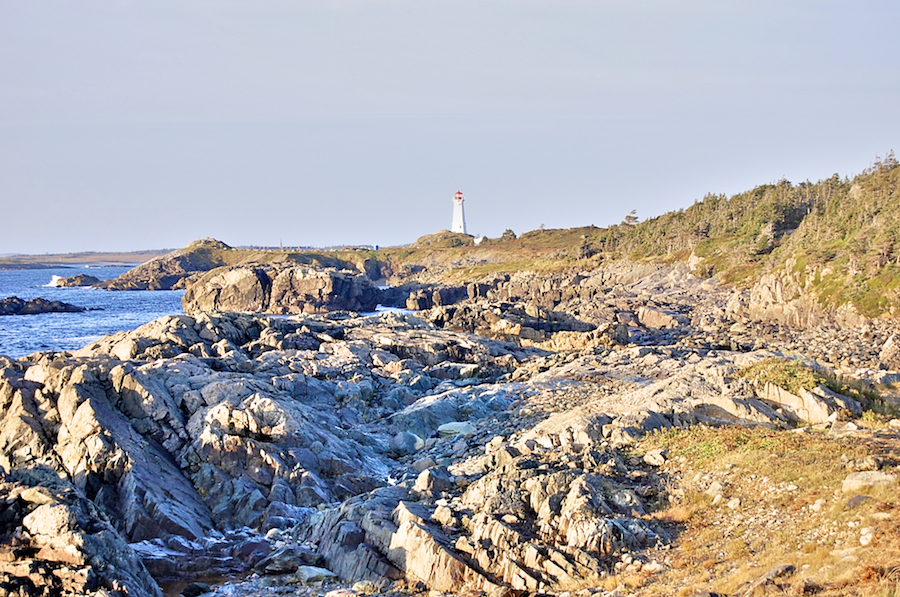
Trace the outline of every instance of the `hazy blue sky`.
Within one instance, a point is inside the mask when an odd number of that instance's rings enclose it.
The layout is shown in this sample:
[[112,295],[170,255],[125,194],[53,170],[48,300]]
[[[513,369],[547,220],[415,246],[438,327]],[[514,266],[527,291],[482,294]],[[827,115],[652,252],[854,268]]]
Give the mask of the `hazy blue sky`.
[[0,0],[0,254],[180,247],[197,238],[212,236],[234,245],[402,244],[451,224],[453,192],[464,191],[469,231],[490,236],[536,229],[617,223],[633,208],[642,219],[687,206],[708,192],[733,194],[784,177],[794,182],[857,173],[900,144],[900,2],[801,1],[335,0],[171,0],[79,2]]

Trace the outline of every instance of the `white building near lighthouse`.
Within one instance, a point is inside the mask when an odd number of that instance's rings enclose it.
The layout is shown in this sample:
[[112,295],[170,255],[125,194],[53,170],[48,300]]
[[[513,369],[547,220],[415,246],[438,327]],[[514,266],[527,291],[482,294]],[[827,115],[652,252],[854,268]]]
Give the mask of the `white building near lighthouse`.
[[467,234],[467,230],[465,221],[464,208],[463,204],[464,200],[463,194],[458,190],[453,197],[453,214],[451,231],[455,233],[460,233]]

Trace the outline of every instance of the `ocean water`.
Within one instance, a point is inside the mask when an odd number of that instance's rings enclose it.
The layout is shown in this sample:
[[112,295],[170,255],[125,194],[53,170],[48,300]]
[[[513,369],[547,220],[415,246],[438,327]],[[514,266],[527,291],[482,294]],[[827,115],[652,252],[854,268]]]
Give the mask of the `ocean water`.
[[69,277],[82,273],[94,276],[102,280],[116,277],[128,269],[127,267],[92,267],[91,266],[34,270],[0,270],[0,299],[12,296],[28,299],[40,297],[50,300],[58,300],[94,310],[81,313],[55,313],[31,315],[0,316],[0,354],[13,358],[44,350],[64,351],[77,349],[105,335],[134,328],[164,315],[182,313],[181,300],[184,291],[109,291],[91,288],[63,288],[51,286],[56,277]]

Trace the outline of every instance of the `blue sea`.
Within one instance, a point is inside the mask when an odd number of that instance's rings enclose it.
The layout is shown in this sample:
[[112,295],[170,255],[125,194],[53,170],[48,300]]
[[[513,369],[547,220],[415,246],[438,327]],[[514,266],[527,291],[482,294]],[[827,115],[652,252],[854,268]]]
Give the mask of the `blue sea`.
[[126,271],[129,267],[100,267],[81,266],[34,270],[0,270],[0,299],[12,296],[27,299],[39,297],[62,301],[93,310],[80,313],[54,313],[30,315],[0,316],[0,354],[13,358],[44,350],[60,351],[77,349],[105,335],[125,330],[130,330],[164,315],[182,313],[181,300],[184,291],[109,291],[91,288],[60,288],[52,285],[56,277],[68,277],[83,273],[103,280],[114,278]]

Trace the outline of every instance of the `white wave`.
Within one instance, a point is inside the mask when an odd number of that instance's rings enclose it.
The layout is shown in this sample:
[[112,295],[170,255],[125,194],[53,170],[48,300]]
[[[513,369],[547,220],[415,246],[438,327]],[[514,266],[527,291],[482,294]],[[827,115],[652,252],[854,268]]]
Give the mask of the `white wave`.
[[47,284],[46,283],[45,287],[58,287],[59,285],[59,280],[63,279],[63,277],[58,275],[52,275],[51,281]]
[[386,313],[404,314],[414,314],[417,312],[397,307],[386,307],[380,304],[379,303],[376,307],[375,311],[367,312],[363,312],[359,314],[364,317],[379,316]]

